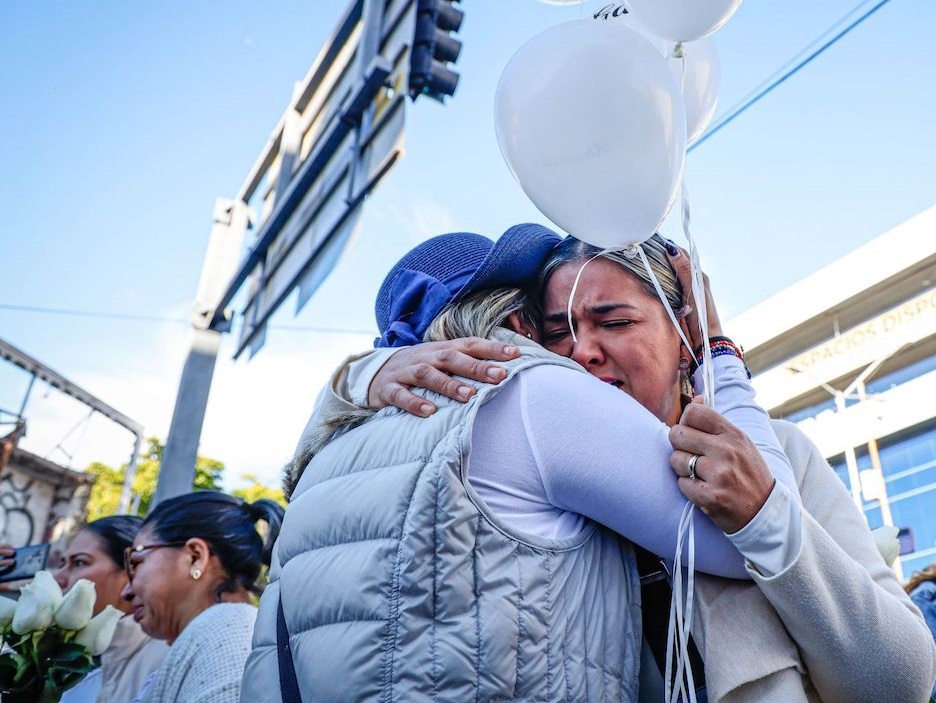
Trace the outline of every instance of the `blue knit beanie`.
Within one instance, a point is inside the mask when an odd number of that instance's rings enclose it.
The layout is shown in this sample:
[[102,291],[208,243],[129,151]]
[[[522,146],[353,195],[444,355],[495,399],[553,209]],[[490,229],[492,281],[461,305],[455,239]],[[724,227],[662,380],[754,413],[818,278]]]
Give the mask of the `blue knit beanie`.
[[436,236],[420,244],[401,258],[384,279],[376,299],[375,312],[381,337],[375,340],[375,346],[384,347],[409,345],[419,343],[428,326],[445,307],[479,290],[501,287],[527,288],[534,283],[551,250],[562,240],[555,232],[537,224],[520,224],[508,229],[496,243],[481,235],[470,233],[453,233]]

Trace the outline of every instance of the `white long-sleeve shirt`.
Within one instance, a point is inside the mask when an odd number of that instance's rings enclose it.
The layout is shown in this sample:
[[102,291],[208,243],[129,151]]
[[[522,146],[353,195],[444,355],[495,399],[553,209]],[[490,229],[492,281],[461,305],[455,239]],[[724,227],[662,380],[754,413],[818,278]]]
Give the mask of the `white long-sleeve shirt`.
[[[497,516],[520,531],[552,538],[570,537],[583,529],[588,517],[655,553],[669,559],[675,555],[679,519],[686,502],[668,462],[673,451],[668,438],[669,428],[624,392],[587,375],[560,366],[538,366],[517,375],[479,411],[473,432],[468,474],[469,482]],[[763,411],[749,402],[754,397],[742,364],[734,357],[716,357],[716,409],[753,439],[779,482],[795,488],[792,471]],[[742,556],[721,530],[699,512],[696,522],[696,567],[703,572],[746,578]]]
[[[672,452],[667,426],[625,393],[583,373],[561,367],[542,365],[516,375],[501,392],[479,410],[473,433],[468,478],[472,487],[502,521],[520,531],[547,537],[566,537],[583,528],[586,517],[593,519],[668,560],[675,555],[678,520],[686,503],[668,461]],[[743,364],[733,356],[713,358],[716,377],[715,408],[754,440],[778,483],[760,512],[739,532],[727,536],[699,512],[696,521],[696,568],[704,572],[745,579],[744,557],[766,575],[780,572],[799,550],[799,498],[790,464],[780,447],[765,411],[757,405]],[[376,350],[371,356],[355,359],[334,377],[330,388],[343,400],[365,405],[371,379],[394,350]],[[781,502],[775,496],[782,490],[795,499]]]

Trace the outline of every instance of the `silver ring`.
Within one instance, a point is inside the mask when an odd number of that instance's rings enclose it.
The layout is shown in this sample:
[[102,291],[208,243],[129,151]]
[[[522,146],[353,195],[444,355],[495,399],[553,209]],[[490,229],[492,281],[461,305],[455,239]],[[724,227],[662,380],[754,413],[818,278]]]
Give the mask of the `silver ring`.
[[696,467],[697,463],[700,458],[700,455],[691,455],[688,461],[687,467],[688,469],[688,477],[693,480],[696,480],[697,476],[696,473]]

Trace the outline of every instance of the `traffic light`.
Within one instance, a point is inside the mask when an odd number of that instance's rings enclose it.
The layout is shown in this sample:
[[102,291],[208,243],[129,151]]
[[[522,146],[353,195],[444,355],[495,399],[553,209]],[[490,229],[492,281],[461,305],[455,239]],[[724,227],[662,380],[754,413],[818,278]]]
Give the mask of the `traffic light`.
[[460,76],[447,65],[456,62],[463,44],[451,34],[460,28],[464,13],[453,5],[452,0],[417,0],[415,33],[410,58],[409,91],[410,97],[415,100],[419,95],[426,95],[441,102],[445,96],[453,96]]

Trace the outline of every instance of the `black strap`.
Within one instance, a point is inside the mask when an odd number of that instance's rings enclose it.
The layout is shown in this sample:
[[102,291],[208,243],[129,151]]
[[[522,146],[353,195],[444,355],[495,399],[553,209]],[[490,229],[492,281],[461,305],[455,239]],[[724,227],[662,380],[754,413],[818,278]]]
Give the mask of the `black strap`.
[[[665,676],[668,627],[672,596],[668,575],[662,562],[657,556],[635,545],[635,550],[641,585],[641,604],[643,632],[662,676]],[[705,685],[704,668],[702,658],[691,636],[688,644],[689,660],[696,688],[701,690]]]
[[283,703],[301,703],[301,696],[290,645],[289,634],[287,627],[281,597],[278,601],[277,618],[277,654],[281,692]]

